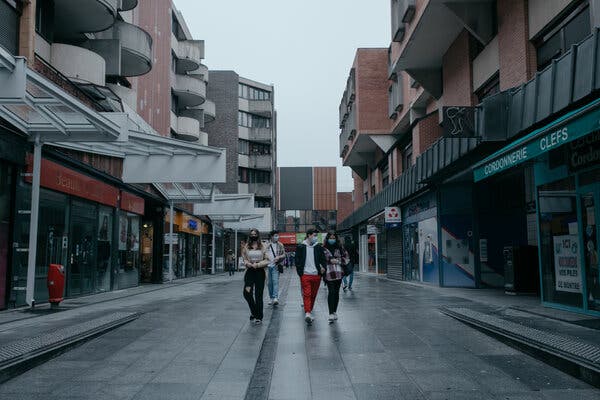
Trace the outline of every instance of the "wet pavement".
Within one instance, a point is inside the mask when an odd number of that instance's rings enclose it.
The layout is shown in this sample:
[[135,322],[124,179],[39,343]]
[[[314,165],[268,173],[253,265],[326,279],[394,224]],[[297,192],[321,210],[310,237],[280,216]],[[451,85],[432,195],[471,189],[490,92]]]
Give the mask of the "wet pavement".
[[[267,306],[263,325],[250,325],[246,303],[242,298],[242,275],[213,277],[138,293],[97,303],[90,302],[56,314],[16,320],[0,325],[0,339],[3,343],[33,331],[115,311],[134,311],[144,313],[140,318],[81,345],[1,385],[0,398],[11,399],[300,399],[599,399],[600,391],[570,376],[441,313],[439,306],[481,306],[473,301],[475,292],[431,288],[388,281],[367,276],[356,276],[354,292],[341,293],[339,320],[331,325],[327,323],[326,291],[322,286],[317,301],[314,324],[307,327],[303,319],[298,278],[287,269],[279,285],[285,290],[280,306],[274,311]],[[600,331],[589,330],[586,337],[591,341]]]

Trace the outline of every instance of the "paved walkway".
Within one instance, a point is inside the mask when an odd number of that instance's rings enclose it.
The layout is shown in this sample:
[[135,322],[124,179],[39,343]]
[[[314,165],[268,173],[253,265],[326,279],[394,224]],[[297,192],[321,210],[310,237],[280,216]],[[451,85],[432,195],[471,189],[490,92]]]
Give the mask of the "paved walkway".
[[54,314],[20,320],[0,325],[1,342],[53,326],[115,310],[143,312],[139,319],[84,344],[0,386],[0,398],[13,399],[259,399],[464,399],[598,399],[600,391],[442,314],[438,306],[475,304],[462,292],[450,292],[362,276],[357,276],[354,293],[342,293],[338,322],[327,324],[326,290],[321,289],[315,312],[316,322],[308,328],[304,323],[297,277],[286,270],[280,285],[288,290],[276,312],[267,307],[263,326],[249,324],[247,307],[241,296],[241,275],[213,277],[89,305],[84,305]]

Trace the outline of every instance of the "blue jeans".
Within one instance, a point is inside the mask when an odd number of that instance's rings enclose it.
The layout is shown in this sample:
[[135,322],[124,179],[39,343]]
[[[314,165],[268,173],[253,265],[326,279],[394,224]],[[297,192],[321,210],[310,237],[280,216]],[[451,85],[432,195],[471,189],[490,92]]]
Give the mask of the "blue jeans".
[[343,279],[342,279],[344,287],[349,286],[347,287],[352,288],[353,280],[354,276],[354,272],[353,271],[348,275],[343,277]]
[[279,273],[277,265],[268,266],[268,285],[269,297],[272,299],[278,298],[278,289],[279,277]]

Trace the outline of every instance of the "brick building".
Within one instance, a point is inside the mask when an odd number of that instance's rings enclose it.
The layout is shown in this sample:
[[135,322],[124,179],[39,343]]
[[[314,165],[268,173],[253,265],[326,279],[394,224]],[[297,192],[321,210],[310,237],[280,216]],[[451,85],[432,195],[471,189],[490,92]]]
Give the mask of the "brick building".
[[[591,78],[600,69],[595,51],[600,17],[599,1],[542,0],[465,2],[391,0],[392,39],[385,60],[387,71],[359,61],[367,54],[381,64],[380,49],[358,50],[340,106],[340,154],[345,165],[352,167],[355,182],[354,212],[339,225],[359,242],[360,270],[386,274],[395,279],[414,280],[442,286],[477,287],[500,287],[510,291],[539,292],[543,303],[557,308],[571,308],[591,313],[599,312],[597,211],[598,206],[597,127],[585,125],[586,118],[595,119],[598,82]],[[352,113],[365,101],[380,104],[387,100],[387,129],[375,129],[385,122],[378,112],[371,115],[378,120],[372,130],[354,129]],[[378,89],[387,81],[388,91],[378,90],[379,100],[358,91],[360,70],[376,72]],[[388,205],[401,207],[402,225],[400,229],[386,229],[383,211]],[[572,269],[561,266],[559,248],[567,241],[579,250]]]

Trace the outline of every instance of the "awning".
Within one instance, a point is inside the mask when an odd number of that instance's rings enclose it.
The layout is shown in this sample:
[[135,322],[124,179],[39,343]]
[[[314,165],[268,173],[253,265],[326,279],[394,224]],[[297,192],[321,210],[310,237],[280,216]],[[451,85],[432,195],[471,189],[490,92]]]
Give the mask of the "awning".
[[259,208],[255,207],[254,194],[232,194],[214,193],[210,201],[204,202],[196,202],[194,206],[194,213],[198,215],[206,215],[215,221],[222,222],[226,228],[239,230],[254,227],[260,230],[270,230],[270,209],[266,208]]
[[38,137],[40,142],[45,143],[57,141],[73,142],[90,141],[100,142],[117,140],[120,134],[120,129],[116,124],[105,116],[93,110],[78,99],[69,94],[63,89],[41,75],[27,67],[26,60],[20,57],[15,58],[0,46],[0,116],[15,126],[33,140]]
[[600,99],[597,99],[588,104],[568,113],[543,127],[534,131],[520,139],[515,141],[478,163],[474,167],[474,181],[477,182],[509,169],[524,162],[529,161],[542,154],[583,137],[600,129]]

